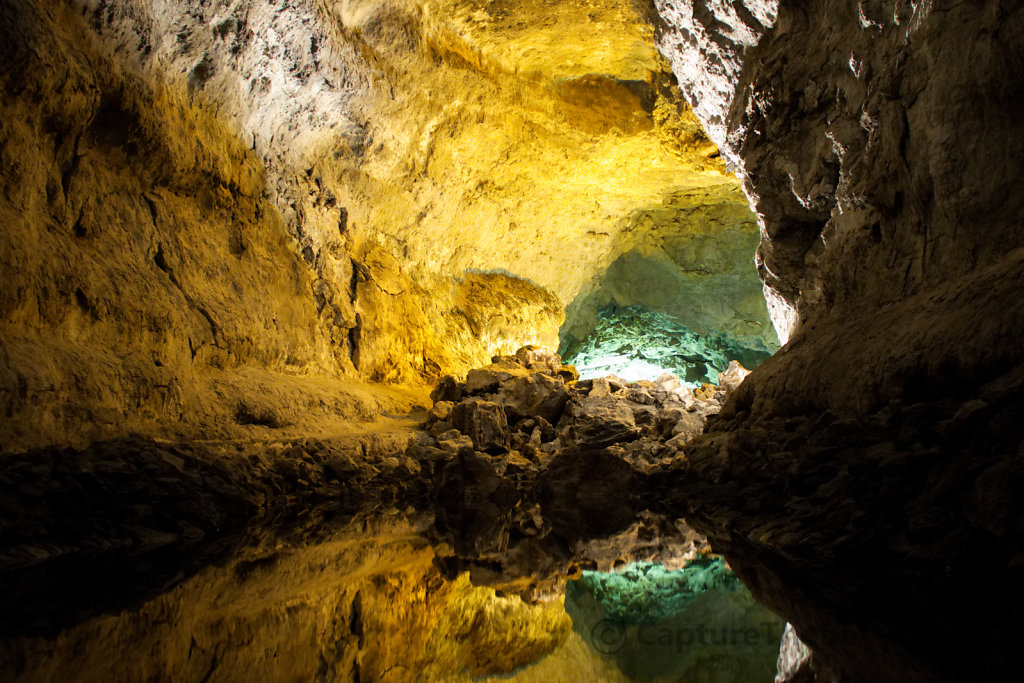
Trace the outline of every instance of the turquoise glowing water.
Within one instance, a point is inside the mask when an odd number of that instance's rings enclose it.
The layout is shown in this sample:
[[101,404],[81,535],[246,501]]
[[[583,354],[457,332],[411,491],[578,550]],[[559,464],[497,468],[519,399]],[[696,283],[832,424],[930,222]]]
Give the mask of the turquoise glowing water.
[[636,563],[614,573],[584,572],[580,579],[567,584],[565,606],[573,621],[573,627],[599,654],[612,659],[624,674],[637,681],[681,681],[696,680],[712,683],[773,681],[784,620],[755,602],[749,592],[719,557],[693,560],[680,570],[670,571],[658,564]]

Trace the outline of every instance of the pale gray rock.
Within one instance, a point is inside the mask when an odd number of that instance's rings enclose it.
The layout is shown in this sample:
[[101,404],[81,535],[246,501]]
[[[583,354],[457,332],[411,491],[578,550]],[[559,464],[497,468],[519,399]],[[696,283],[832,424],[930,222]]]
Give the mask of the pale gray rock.
[[811,652],[799,638],[791,624],[787,623],[784,630],[780,646],[775,683],[812,683],[816,679],[810,669]]

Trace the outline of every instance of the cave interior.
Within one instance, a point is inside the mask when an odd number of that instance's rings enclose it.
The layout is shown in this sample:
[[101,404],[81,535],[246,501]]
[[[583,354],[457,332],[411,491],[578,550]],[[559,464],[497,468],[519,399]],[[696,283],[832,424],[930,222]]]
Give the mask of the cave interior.
[[1024,637],[1024,293],[1024,7],[1008,0],[339,0],[7,0],[0,7],[0,676],[2,681],[653,681],[828,683],[1019,680],[1016,646]]

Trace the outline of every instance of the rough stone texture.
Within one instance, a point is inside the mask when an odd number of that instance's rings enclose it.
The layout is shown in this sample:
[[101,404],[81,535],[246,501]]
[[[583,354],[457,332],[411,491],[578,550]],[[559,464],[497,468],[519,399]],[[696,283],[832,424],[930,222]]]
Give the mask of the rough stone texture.
[[507,450],[509,443],[508,427],[503,408],[499,404],[483,400],[472,400],[458,404],[452,409],[451,420],[453,427],[471,438],[473,447],[479,451]]
[[639,305],[620,308],[612,304],[598,310],[596,324],[583,339],[569,333],[563,337],[561,351],[585,378],[593,378],[614,375],[630,380],[653,379],[666,372],[677,376],[692,386],[718,381],[719,373],[728,370],[730,361],[738,360],[751,369],[771,355],[771,347],[766,347],[760,338],[741,340],[728,333],[699,332],[679,323],[671,317]]
[[582,447],[598,449],[618,443],[632,441],[639,436],[633,411],[614,397],[610,396],[587,397],[572,406],[573,425],[571,438]]
[[[666,25],[660,41],[697,113],[739,172],[763,228],[758,261],[780,337],[790,343],[748,377],[707,432],[689,445],[690,479],[673,485],[687,491],[688,521],[704,532],[758,596],[788,618],[821,662],[852,680],[998,680],[1017,675],[1009,653],[1024,632],[1019,597],[1022,533],[1011,489],[1020,478],[1022,340],[1020,194],[1015,188],[1024,158],[1019,118],[1024,14],[1015,2],[804,2],[756,3],[699,3],[659,2]],[[985,547],[985,562],[978,563],[975,547]]]
[[[684,454],[687,442],[702,431],[709,417],[719,411],[724,392],[708,384],[698,399],[673,376],[631,384],[614,378],[565,382],[559,356],[549,351],[526,346],[513,356],[496,356],[492,365],[469,373],[471,379],[486,378],[472,386],[445,379],[434,393],[437,400],[425,423],[429,433],[410,443],[404,455],[420,464],[431,485],[439,559],[449,578],[467,570],[473,582],[520,594],[530,601],[561,594],[566,576],[581,567],[608,570],[630,560],[658,561],[677,567],[708,546],[652,494],[648,478]],[[523,384],[548,395],[532,402],[537,411],[524,413]],[[463,395],[452,408],[443,397]],[[553,403],[562,404],[556,412],[549,409]],[[441,417],[448,410],[451,423]],[[502,405],[506,414],[493,412]]]
[[[618,256],[642,244],[648,229],[629,218],[644,209],[704,210],[724,231],[751,220],[739,190],[672,82],[667,63],[657,54],[648,10],[608,0],[510,5],[469,0],[349,2],[249,0],[141,3],[130,0],[14,1],[2,9],[4,111],[0,160],[3,295],[0,299],[5,443],[22,447],[110,438],[134,431],[173,438],[252,436],[251,424],[330,432],[337,424],[409,408],[414,398],[365,391],[359,381],[417,386],[478,365],[496,350],[510,352],[524,343],[552,344],[565,306]],[[239,406],[256,395],[264,406]]]
[[254,434],[246,425],[311,430],[342,429],[345,420],[372,420],[378,413],[408,410],[412,395],[369,390],[356,381],[338,382],[348,356],[343,347],[332,347],[316,323],[317,311],[307,270],[289,242],[282,217],[265,195],[265,171],[259,160],[212,112],[173,87],[144,81],[99,44],[78,15],[64,4],[7,3],[2,10],[5,115],[0,123],[0,219],[4,224],[0,262],[5,284],[0,295],[0,394],[4,416],[0,433],[6,448],[92,440],[141,430],[174,437]]
[[[0,6],[5,116],[0,119],[2,401],[4,450],[122,435],[133,430],[176,437],[273,435],[269,430],[325,428],[411,406],[415,398],[357,386],[357,379],[410,383],[475,366],[494,351],[551,338],[565,305],[620,256],[641,249],[645,235],[630,221],[685,195],[695,207],[722,201],[736,217],[737,187],[672,84],[644,12],[617,2],[531,3],[535,21],[507,3],[242,1],[224,3],[18,0]],[[439,415],[409,462],[386,459],[389,469],[441,481],[438,536],[452,543],[446,571],[469,567],[475,580],[549,591],[574,558],[619,558],[628,547],[658,558],[700,537],[674,523],[684,512],[760,598],[787,617],[821,662],[851,680],[1005,680],[1023,633],[1020,505],[1024,323],[1021,212],[1024,10],[1010,1],[657,1],[661,44],[685,96],[741,179],[763,233],[756,261],[784,350],[747,378],[700,437],[694,413],[725,400],[725,390],[704,387],[690,395],[612,381],[576,385],[589,400],[621,394],[641,435],[628,443],[588,450],[565,448],[581,396],[571,396],[558,421],[514,415],[507,453],[486,454]],[[35,496],[46,477],[29,469],[14,498]],[[453,403],[464,389],[452,379],[441,393]]]

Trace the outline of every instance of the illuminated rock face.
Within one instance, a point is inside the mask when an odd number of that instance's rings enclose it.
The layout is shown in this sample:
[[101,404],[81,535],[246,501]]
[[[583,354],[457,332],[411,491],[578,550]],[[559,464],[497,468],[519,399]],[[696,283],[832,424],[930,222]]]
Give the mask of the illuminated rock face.
[[620,308],[610,305],[599,310],[596,327],[583,339],[568,338],[561,347],[568,361],[576,366],[582,377],[589,378],[615,375],[631,381],[644,379],[652,380],[664,373],[674,374],[692,386],[718,382],[718,375],[728,369],[730,362],[739,361],[745,368],[754,368],[771,354],[759,341],[748,346],[729,335],[712,333],[699,334],[668,317],[641,306]]
[[[629,358],[657,368],[656,357],[676,356],[709,357],[696,347],[716,345],[713,339],[731,339],[730,347],[761,352],[756,358],[744,352],[717,359],[716,367],[701,380],[698,366],[669,361],[661,366],[684,377],[692,367],[690,381],[715,381],[718,372],[724,370],[730,360],[737,359],[751,367],[779,347],[766,307],[762,284],[751,264],[751,256],[757,248],[759,233],[755,217],[725,196],[715,203],[705,196],[695,198],[684,195],[672,198],[660,207],[638,210],[631,216],[628,228],[638,236],[637,242],[614,259],[605,271],[597,275],[566,309],[566,320],[559,332],[560,346],[570,363],[586,362],[570,349],[577,344],[596,346],[587,358],[614,355],[618,344],[630,346]],[[609,308],[632,310],[635,306],[665,320],[665,324],[645,329],[642,323],[633,330],[624,330],[618,343],[606,338],[611,319],[600,312]],[[684,327],[688,335],[674,335],[678,340],[667,339],[657,333],[664,325]],[[652,369],[653,374],[627,378],[654,378],[660,373]]]
[[527,342],[555,346],[563,308],[621,256],[642,249],[660,208],[682,196],[692,211],[710,205],[725,227],[752,220],[739,188],[674,85],[668,63],[656,52],[651,18],[632,6],[608,0],[534,5],[445,1],[324,2],[249,0],[215,3],[72,0],[42,5],[18,0],[3,9],[5,110],[3,168],[3,296],[4,438],[11,448],[140,432],[184,438],[345,429],[347,423],[409,408],[423,393],[386,393],[361,382],[416,388],[447,372],[461,372]]

